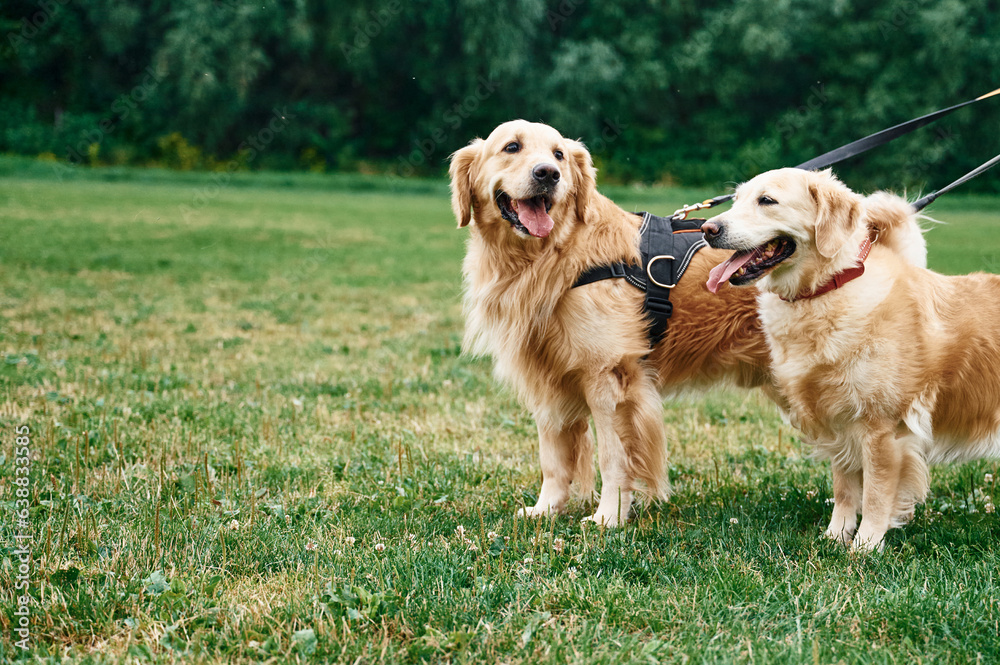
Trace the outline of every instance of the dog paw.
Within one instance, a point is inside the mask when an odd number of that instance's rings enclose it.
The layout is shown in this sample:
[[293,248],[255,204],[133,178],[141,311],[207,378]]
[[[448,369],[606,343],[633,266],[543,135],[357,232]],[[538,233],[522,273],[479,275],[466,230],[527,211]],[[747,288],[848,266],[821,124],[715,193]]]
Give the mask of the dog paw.
[[871,552],[875,553],[883,551],[884,547],[884,533],[861,534],[860,531],[853,541],[850,548],[852,552],[863,553]]
[[625,520],[619,520],[616,514],[607,515],[603,515],[600,513],[595,513],[595,514],[584,518],[580,521],[583,523],[592,523],[609,528],[617,528]]
[[824,537],[845,546],[850,546],[856,529],[835,529],[831,527],[824,532]]
[[913,520],[915,509],[910,509],[907,511],[901,512],[894,516],[890,522],[890,526],[894,528],[899,528],[904,526]]
[[536,505],[532,507],[526,507],[518,510],[516,514],[518,517],[537,518],[542,518],[554,515],[559,511],[549,506],[540,507]]

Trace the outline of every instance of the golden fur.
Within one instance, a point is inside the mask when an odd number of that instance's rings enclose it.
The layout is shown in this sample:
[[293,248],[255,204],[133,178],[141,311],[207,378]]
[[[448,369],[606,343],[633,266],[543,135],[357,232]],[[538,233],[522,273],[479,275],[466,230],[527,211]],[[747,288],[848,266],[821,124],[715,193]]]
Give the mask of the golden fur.
[[[818,173],[784,169],[759,176],[739,187],[733,209],[709,221],[718,231],[711,244],[739,251],[759,246],[780,235],[793,238],[797,251],[758,281],[760,314],[771,351],[776,381],[789,404],[793,422],[814,441],[819,455],[832,461],[835,506],[827,535],[860,550],[881,548],[886,530],[904,524],[929,490],[928,464],[1000,455],[1000,277],[983,274],[949,277],[913,265],[925,249],[913,210],[904,200],[883,192],[863,199],[826,172]],[[855,262],[860,244],[874,227],[880,234],[865,264],[865,274],[837,289],[810,299],[793,299],[812,290]],[[765,194],[777,203],[759,205]],[[719,293],[749,289],[724,288]]]
[[[450,170],[453,208],[460,227],[471,226],[464,266],[467,350],[494,358],[496,377],[512,388],[534,417],[538,428],[542,483],[537,503],[523,512],[539,516],[565,507],[573,480],[584,496],[589,498],[594,488],[593,445],[588,418],[594,418],[603,488],[596,512],[587,519],[614,526],[626,518],[639,480],[651,496],[666,497],[668,490],[660,392],[728,380],[742,386],[771,386],[766,344],[758,326],[754,291],[729,289],[717,298],[703,287],[709,269],[729,254],[709,249],[699,251],[671,296],[674,308],[666,336],[650,355],[642,292],[618,278],[571,288],[580,274],[589,267],[624,260],[639,262],[638,238],[641,216],[624,211],[596,191],[592,159],[582,144],[565,138],[549,126],[517,120],[500,125],[486,140],[478,139],[453,155]],[[536,196],[540,190],[530,174],[538,164],[555,165],[562,177],[549,191],[553,227],[547,237],[531,237],[502,218],[496,198],[501,191],[518,200]],[[505,151],[515,141],[519,149],[512,153]]]

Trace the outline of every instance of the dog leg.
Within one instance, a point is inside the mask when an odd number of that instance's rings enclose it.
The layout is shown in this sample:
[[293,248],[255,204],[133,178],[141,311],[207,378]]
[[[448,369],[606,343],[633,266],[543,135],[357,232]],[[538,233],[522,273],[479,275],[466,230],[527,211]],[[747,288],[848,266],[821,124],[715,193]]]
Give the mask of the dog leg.
[[893,517],[890,523],[891,528],[903,526],[912,519],[916,504],[921,503],[925,500],[929,488],[930,480],[928,465],[921,451],[921,441],[915,437],[905,435],[896,439],[902,450],[902,457],[899,483]]
[[595,411],[593,415],[597,432],[600,470],[602,479],[602,488],[599,504],[595,513],[584,520],[610,527],[616,527],[627,520],[632,501],[632,480],[627,472],[628,462],[625,449],[620,438],[615,430],[613,412],[605,411],[599,413]]
[[[570,495],[570,487],[576,473],[584,477],[579,478],[584,491],[593,491],[592,448],[588,420],[584,418],[559,429],[543,424],[538,424],[540,460],[543,478],[539,496],[535,506],[521,509],[518,514],[529,517],[538,517],[559,512],[563,509]],[[583,466],[584,462],[591,465],[589,477],[585,477],[577,468]],[[581,455],[587,460],[580,460]]]
[[603,485],[597,511],[586,520],[613,527],[619,525],[627,519],[632,502],[635,479],[642,479],[652,496],[666,499],[665,452],[661,403],[652,378],[638,361],[626,361],[592,383],[595,387],[587,397],[597,430],[600,467]]
[[858,522],[857,517],[862,507],[862,474],[861,470],[849,471],[834,462],[832,470],[834,499],[835,503],[832,518],[825,533],[826,537],[846,545],[850,544],[852,538],[856,532]]
[[902,451],[892,431],[881,431],[863,444],[863,495],[862,520],[852,544],[852,549],[856,551],[881,551],[884,546],[883,539],[891,524],[894,515],[902,465]]

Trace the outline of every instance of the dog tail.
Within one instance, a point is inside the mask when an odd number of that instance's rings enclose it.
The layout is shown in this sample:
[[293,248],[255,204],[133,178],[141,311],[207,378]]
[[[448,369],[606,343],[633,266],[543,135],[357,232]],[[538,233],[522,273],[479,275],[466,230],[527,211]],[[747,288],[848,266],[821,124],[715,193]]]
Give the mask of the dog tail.
[[906,200],[899,196],[886,192],[877,192],[866,198],[864,205],[866,218],[869,225],[879,231],[879,243],[890,248],[905,260],[918,267],[926,268],[927,263],[926,257],[927,253],[926,244],[918,219],[929,219],[917,214]]

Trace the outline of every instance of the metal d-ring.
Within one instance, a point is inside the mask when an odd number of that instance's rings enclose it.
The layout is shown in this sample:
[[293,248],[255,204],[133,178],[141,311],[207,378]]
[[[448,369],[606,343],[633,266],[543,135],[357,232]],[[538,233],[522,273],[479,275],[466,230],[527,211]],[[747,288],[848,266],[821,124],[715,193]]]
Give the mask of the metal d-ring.
[[677,284],[671,285],[663,284],[654,278],[651,273],[651,268],[655,262],[662,259],[667,260],[676,260],[674,256],[670,255],[659,255],[654,257],[648,262],[646,270],[648,276],[651,282],[662,288],[671,289]]

